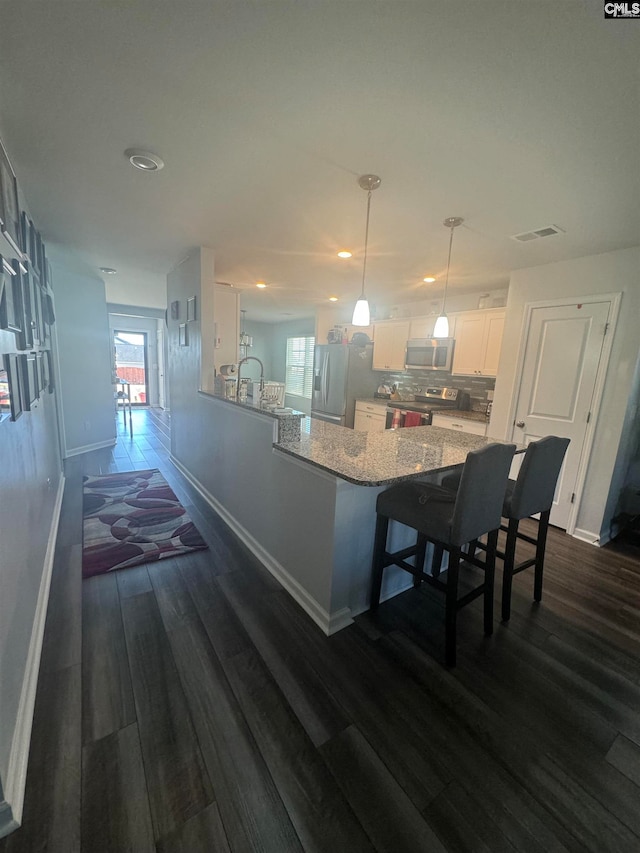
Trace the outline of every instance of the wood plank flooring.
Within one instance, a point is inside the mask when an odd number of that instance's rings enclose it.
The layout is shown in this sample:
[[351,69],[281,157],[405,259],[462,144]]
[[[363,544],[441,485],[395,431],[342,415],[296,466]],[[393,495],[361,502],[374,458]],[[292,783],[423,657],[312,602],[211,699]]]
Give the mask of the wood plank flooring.
[[[483,637],[481,600],[461,611],[457,668],[443,668],[443,606],[435,591],[424,588],[404,593],[327,639],[169,463],[170,416],[157,410],[135,410],[133,438],[120,429],[117,447],[69,460],[39,680],[22,828],[0,842],[0,853],[59,851],[66,853],[211,853],[311,851],[318,853],[477,851],[483,853],[640,852],[640,547],[595,548],[550,530],[543,603],[532,603],[532,573],[516,575],[510,623],[496,625],[492,638]],[[209,545],[210,550],[81,581],[81,475],[160,467]]]

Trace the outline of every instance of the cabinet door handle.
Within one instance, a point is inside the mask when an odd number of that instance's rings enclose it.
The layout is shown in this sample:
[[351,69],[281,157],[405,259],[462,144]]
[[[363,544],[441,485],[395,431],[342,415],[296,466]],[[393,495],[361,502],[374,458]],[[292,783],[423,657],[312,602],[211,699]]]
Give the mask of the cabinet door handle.
[[525,426],[525,422],[521,420],[519,421],[517,421],[515,425],[519,428],[524,428]]

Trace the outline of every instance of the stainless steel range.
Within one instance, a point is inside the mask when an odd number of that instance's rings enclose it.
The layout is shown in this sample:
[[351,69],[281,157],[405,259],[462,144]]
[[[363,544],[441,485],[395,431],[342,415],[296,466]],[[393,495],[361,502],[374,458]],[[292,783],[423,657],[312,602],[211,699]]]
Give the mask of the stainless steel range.
[[[455,388],[425,388],[421,394],[416,394],[414,401],[390,402],[387,407],[386,429],[408,426],[430,425],[432,421],[432,413],[443,408],[466,410],[470,409],[470,398],[468,393]],[[416,413],[415,415],[407,417],[405,413]]]

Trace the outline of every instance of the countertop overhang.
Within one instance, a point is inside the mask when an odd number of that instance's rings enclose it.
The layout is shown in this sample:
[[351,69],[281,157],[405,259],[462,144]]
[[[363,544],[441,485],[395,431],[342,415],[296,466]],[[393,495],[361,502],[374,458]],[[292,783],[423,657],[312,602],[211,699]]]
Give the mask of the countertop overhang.
[[451,469],[464,463],[468,453],[492,443],[509,443],[486,437],[461,433],[444,428],[429,426],[379,432],[359,432],[311,418],[304,418],[301,424],[301,438],[294,441],[286,440],[273,444],[276,450],[311,464],[353,484],[363,486],[382,486]]

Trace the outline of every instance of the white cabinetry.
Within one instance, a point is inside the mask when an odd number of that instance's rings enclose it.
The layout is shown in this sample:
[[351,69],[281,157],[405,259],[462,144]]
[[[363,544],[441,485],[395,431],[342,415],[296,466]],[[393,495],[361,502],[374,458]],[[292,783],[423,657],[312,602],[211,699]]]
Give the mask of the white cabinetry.
[[355,410],[354,429],[367,432],[375,432],[384,431],[386,427],[386,419],[387,407],[386,403],[378,404],[374,403],[356,402]]
[[505,311],[500,309],[475,312],[466,312],[456,316],[454,358],[453,356],[452,374],[496,377],[505,322]]
[[[409,339],[432,338],[435,325],[437,318],[437,314],[413,318],[410,320]],[[449,337],[455,337],[455,317],[449,315]]]
[[461,432],[482,436],[486,436],[487,424],[477,421],[443,415],[433,414],[432,419],[432,426],[442,427],[455,430]]
[[375,324],[373,359],[373,370],[385,370],[404,371],[406,344],[409,338],[410,320],[394,320],[381,322]]
[[365,332],[372,340],[374,328],[373,325],[365,327],[353,326],[350,322],[350,314],[348,320],[345,316],[344,308],[339,309],[329,307],[318,309],[316,313],[316,328],[315,332],[316,342],[320,344],[327,343],[329,331],[334,329],[336,326],[346,331],[349,342],[355,332]]

